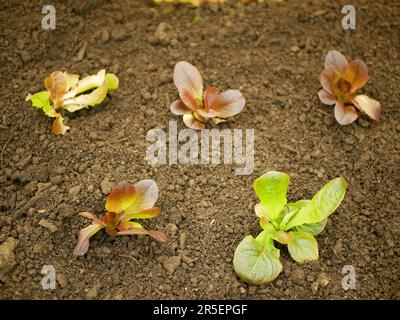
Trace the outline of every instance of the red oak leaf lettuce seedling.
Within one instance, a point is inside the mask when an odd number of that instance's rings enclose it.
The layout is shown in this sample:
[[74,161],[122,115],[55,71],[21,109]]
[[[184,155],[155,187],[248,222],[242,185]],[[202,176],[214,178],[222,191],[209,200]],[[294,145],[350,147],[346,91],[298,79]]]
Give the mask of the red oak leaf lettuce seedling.
[[146,234],[162,242],[166,241],[166,237],[164,233],[157,231],[145,230],[139,222],[130,221],[134,219],[146,219],[155,217],[160,214],[160,209],[153,207],[158,197],[158,188],[156,183],[152,180],[143,180],[132,186],[127,182],[123,182],[116,186],[108,196],[105,205],[106,213],[101,219],[89,212],[80,212],[81,215],[93,221],[93,224],[81,230],[78,236],[78,241],[74,250],[74,254],[78,256],[82,256],[88,251],[89,245],[89,239],[101,229],[105,229],[110,236],[137,234]]
[[365,95],[357,95],[356,91],[364,86],[368,80],[368,69],[364,62],[358,59],[354,60],[349,63],[345,57],[338,51],[332,50],[327,55],[325,61],[325,67],[320,76],[320,81],[322,88],[318,93],[321,102],[327,105],[335,105],[334,112],[336,120],[342,125],[347,125],[355,121],[359,117],[356,108],[365,113],[371,118],[376,121],[380,121],[381,107],[379,102]]
[[44,82],[47,91],[42,91],[32,95],[28,94],[25,101],[31,101],[32,105],[40,109],[49,117],[55,118],[52,129],[54,134],[64,134],[70,128],[64,124],[64,120],[60,112],[63,109],[71,113],[90,106],[94,106],[101,103],[106,97],[109,90],[114,90],[118,88],[119,82],[118,78],[112,73],[106,73],[104,69],[99,71],[96,75],[90,75],[79,80],[79,75],[66,72],[56,71],[46,78]]
[[278,172],[270,171],[255,180],[254,187],[255,191],[261,202],[255,206],[256,215],[260,218],[260,224],[263,230],[255,239],[249,235],[243,239],[236,249],[233,262],[235,271],[241,279],[251,284],[258,285],[267,283],[275,279],[283,269],[280,260],[280,250],[275,247],[274,241],[287,245],[291,257],[300,264],[309,261],[318,259],[318,246],[315,236],[322,232],[326,224],[327,217],[337,209],[344,197],[346,189],[346,181],[341,177],[331,180],[321,190],[317,192],[311,200],[301,200],[288,204],[286,197],[290,179],[288,175]]
[[203,93],[203,80],[197,68],[185,61],[180,61],[175,65],[173,77],[175,86],[178,88],[180,98],[171,104],[170,109],[175,115],[183,115],[183,121],[187,127],[198,130],[205,128],[205,124],[210,120],[217,124],[221,122],[225,122],[227,118],[231,117],[241,112],[245,105],[245,100],[240,91],[234,90],[228,90],[220,93],[218,88],[214,87],[210,87]]

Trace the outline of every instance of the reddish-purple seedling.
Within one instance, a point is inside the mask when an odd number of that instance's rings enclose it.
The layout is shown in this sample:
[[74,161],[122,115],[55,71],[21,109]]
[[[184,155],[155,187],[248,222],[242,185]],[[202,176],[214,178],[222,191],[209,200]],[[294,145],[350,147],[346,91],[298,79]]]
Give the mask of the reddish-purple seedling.
[[140,223],[130,221],[134,219],[146,219],[155,217],[160,214],[160,209],[153,207],[158,197],[158,188],[156,183],[152,180],[143,180],[132,186],[127,182],[123,182],[116,186],[108,196],[105,205],[106,213],[101,219],[89,212],[80,212],[81,215],[93,221],[93,224],[81,230],[78,236],[78,241],[74,250],[74,254],[78,256],[82,256],[88,251],[89,245],[89,239],[101,229],[105,229],[110,236],[137,234],[147,234],[162,242],[166,241],[166,237],[164,233],[157,231],[148,230],[144,229]]
[[227,118],[231,117],[241,112],[245,105],[245,99],[239,90],[228,90],[221,93],[217,87],[210,87],[203,93],[203,80],[197,68],[185,61],[180,61],[175,65],[173,78],[175,86],[178,88],[180,98],[171,104],[170,109],[175,115],[182,115],[185,125],[190,128],[198,130],[204,129],[207,122],[211,120],[216,124],[227,121]]
[[325,67],[320,76],[320,81],[322,88],[318,93],[321,102],[327,105],[335,105],[334,113],[337,121],[342,125],[347,125],[355,121],[358,117],[357,109],[365,113],[371,118],[376,121],[380,121],[381,107],[379,102],[365,95],[357,95],[356,91],[364,86],[368,80],[368,69],[364,62],[358,59],[353,60],[349,63],[345,57],[338,51],[332,50],[327,55],[325,61]]

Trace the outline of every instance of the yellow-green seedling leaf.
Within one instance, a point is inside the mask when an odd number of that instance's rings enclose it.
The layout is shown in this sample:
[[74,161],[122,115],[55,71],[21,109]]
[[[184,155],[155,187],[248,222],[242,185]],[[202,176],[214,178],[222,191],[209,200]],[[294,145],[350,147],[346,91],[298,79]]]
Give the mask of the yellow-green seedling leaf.
[[140,223],[136,222],[128,221],[126,222],[122,222],[124,223],[119,224],[118,229],[120,231],[127,230],[131,228],[142,229],[143,229],[143,227]]
[[157,185],[155,181],[150,179],[140,181],[134,185],[136,192],[132,202],[128,208],[126,208],[125,212],[127,215],[139,213],[145,210],[152,208],[157,200],[158,196],[158,189]]
[[311,235],[307,233],[300,231],[296,231],[292,232],[289,232],[292,240],[288,244],[288,249],[291,256],[294,260],[300,264],[302,264],[308,261],[317,260],[319,255],[318,254],[318,245],[316,239]]
[[28,94],[26,101],[31,101],[33,106],[42,109],[47,116],[56,118],[53,124],[53,133],[58,134],[64,134],[70,128],[64,125],[62,115],[63,108],[69,112],[73,112],[102,103],[107,96],[108,91],[117,89],[119,85],[119,78],[114,74],[110,73],[106,74],[106,70],[102,69],[97,74],[87,76],[79,80],[79,75],[60,71],[53,71],[44,81],[44,85],[47,90],[32,95]]
[[349,62],[343,54],[335,50],[330,50],[325,59],[325,68],[320,75],[320,81],[322,89],[317,93],[322,103],[328,105],[335,105],[334,110],[335,117],[339,124],[344,125],[348,125],[355,121],[358,117],[357,109],[365,113],[375,121],[380,121],[381,110],[381,106],[379,102],[365,95],[357,95],[356,91],[364,86],[367,82],[369,77],[367,65],[362,61],[358,59]]
[[299,226],[305,224],[312,224],[320,222],[326,218],[335,211],[340,204],[343,199],[345,195],[347,185],[344,178],[340,177],[332,180],[325,185],[321,190],[316,193],[312,199],[309,204],[299,210],[295,216],[291,219],[285,227],[285,230],[288,230],[294,227]]
[[299,201],[292,203],[288,203],[285,207],[282,214],[282,219],[279,224],[279,230],[285,230],[285,228],[288,222],[296,215],[299,210],[309,204],[310,200],[299,200]]
[[233,258],[234,269],[237,275],[244,281],[253,285],[261,285],[272,281],[279,275],[282,270],[282,265],[279,259],[280,255],[279,250],[275,248],[272,240],[265,231],[256,239],[251,236],[245,237],[235,250],[234,259]]
[[129,182],[124,181],[115,187],[108,196],[105,205],[106,210],[109,212],[113,212],[119,214],[126,210],[133,203],[135,199],[136,192],[135,187],[128,183]]
[[172,113],[183,116],[183,121],[186,126],[195,130],[201,130],[205,128],[207,122],[210,120],[216,124],[227,121],[231,117],[241,112],[246,103],[245,99],[240,91],[236,90],[228,90],[221,93],[217,87],[209,87],[203,94],[203,79],[198,69],[191,64],[185,61],[180,61],[174,66],[173,79],[174,83],[178,90],[180,99],[175,101],[169,106]]
[[128,221],[132,219],[150,219],[156,217],[160,214],[160,210],[161,209],[153,207],[155,208],[150,208],[136,213],[126,214],[122,217],[121,216],[121,221]]
[[89,212],[80,212],[82,216],[94,221],[93,225],[81,230],[78,240],[78,243],[74,251],[76,255],[82,255],[87,252],[89,245],[89,238],[96,232],[104,227],[108,235],[113,236],[139,234],[148,235],[160,241],[164,242],[167,240],[166,235],[162,232],[151,230],[146,230],[139,222],[129,221],[132,219],[146,219],[155,217],[160,214],[160,209],[153,207],[158,197],[158,188],[156,183],[152,180],[142,180],[133,185],[125,181],[117,185],[108,196],[106,200],[105,207],[107,211],[101,219]]
[[305,232],[314,236],[316,236],[321,233],[324,229],[326,225],[327,221],[327,218],[325,218],[325,219],[317,223],[311,224],[304,224],[300,226],[295,227],[294,229],[297,231],[301,231]]
[[90,106],[94,106],[100,104],[106,98],[108,90],[106,81],[104,81],[99,87],[88,94],[81,94],[75,98],[69,99],[64,101],[64,109],[70,112],[74,112],[84,108],[88,108]]
[[31,101],[32,105],[37,108],[42,109],[47,116],[50,111],[51,107],[50,98],[50,92],[46,91],[42,91],[32,95],[30,94],[26,97],[25,101]]
[[107,85],[108,90],[116,90],[119,86],[119,79],[115,74],[111,73],[107,73],[106,75],[106,79]]
[[287,202],[286,195],[288,188],[290,180],[289,176],[284,173],[273,171],[269,171],[254,181],[254,189],[261,202],[262,203],[268,217],[272,220],[277,219],[279,215],[284,208]]

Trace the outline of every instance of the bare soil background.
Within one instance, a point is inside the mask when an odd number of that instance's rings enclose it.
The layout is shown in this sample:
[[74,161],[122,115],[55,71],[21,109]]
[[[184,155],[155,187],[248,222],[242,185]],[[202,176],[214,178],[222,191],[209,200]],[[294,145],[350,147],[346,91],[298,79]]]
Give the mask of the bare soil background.
[[[19,241],[15,251],[15,266],[0,285],[0,299],[292,299],[400,299],[399,242],[400,237],[399,198],[400,75],[399,52],[400,3],[393,1],[351,1],[357,10],[357,30],[341,29],[341,9],[345,1],[286,1],[280,4],[207,6],[199,9],[182,6],[156,6],[147,1],[53,1],[57,11],[57,29],[48,31],[41,29],[41,3],[37,1],[2,1],[0,16],[0,111],[1,170],[0,175],[0,244],[11,236]],[[232,122],[221,127],[255,129],[255,170],[251,176],[235,176],[234,165],[201,166],[163,165],[152,167],[146,162],[146,133],[153,128],[167,129],[169,120],[183,121],[169,112],[169,105],[178,95],[172,81],[173,67],[178,60],[190,61],[200,69],[207,85],[242,90],[248,105]],[[288,200],[309,198],[330,179],[342,174],[348,182],[348,192],[341,206],[330,218],[326,229],[318,238],[320,253],[319,261],[299,266],[291,259],[284,247],[281,252],[284,271],[274,283],[259,287],[250,286],[238,280],[233,271],[232,260],[235,248],[246,234],[256,235],[260,230],[253,208],[257,201],[252,185],[254,179],[269,170],[285,171],[292,177]],[[77,258],[72,255],[77,231],[89,223],[77,213],[81,211],[102,212],[106,195],[112,186],[123,180],[134,182],[153,177],[160,189],[158,205],[163,214],[144,225],[168,232],[170,240],[164,244],[139,236],[111,238],[99,232],[85,257]],[[120,76],[120,88],[102,105],[65,118],[71,129],[64,137],[51,135],[51,120],[24,101],[26,95],[43,89],[43,79],[54,70],[65,70],[81,74],[97,72],[102,67]],[[382,102],[383,117],[381,123],[373,123],[364,116],[350,126],[340,127],[333,118],[333,108],[320,104],[317,94],[325,54],[331,49],[337,49],[350,58],[361,58],[369,67],[370,79],[363,92]],[[344,291],[341,286],[343,265],[354,265],[357,273],[357,290]],[[44,265],[54,265],[57,272],[57,290],[43,290],[41,270]],[[42,218],[57,226],[55,233],[39,225]],[[155,32],[161,23],[167,23],[163,32]]]

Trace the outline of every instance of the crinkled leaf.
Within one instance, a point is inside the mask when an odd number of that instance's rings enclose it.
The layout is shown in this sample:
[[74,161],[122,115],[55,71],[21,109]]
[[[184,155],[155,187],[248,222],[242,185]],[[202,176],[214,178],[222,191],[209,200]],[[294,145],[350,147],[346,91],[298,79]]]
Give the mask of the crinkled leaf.
[[311,224],[304,224],[295,228],[296,231],[302,231],[312,235],[315,236],[319,234],[323,231],[325,227],[327,222],[327,218],[317,223]]
[[88,251],[89,245],[89,239],[95,234],[99,231],[104,228],[103,226],[95,223],[81,230],[80,231],[78,237],[78,241],[74,249],[74,254],[77,256],[82,256]]
[[51,107],[50,100],[50,92],[46,91],[42,91],[32,95],[29,94],[26,98],[26,102],[30,100],[33,106],[37,108],[42,109],[45,114],[47,115],[50,111]]
[[70,112],[74,112],[83,108],[90,106],[94,106],[101,103],[106,98],[108,90],[106,81],[104,81],[99,87],[88,94],[81,94],[74,98],[69,99],[64,102],[64,109]]
[[105,81],[106,77],[106,73],[105,69],[101,69],[97,74],[87,76],[78,81],[78,82],[74,88],[66,94],[65,99],[67,99],[72,98],[81,93],[97,88],[102,85]]
[[344,178],[340,177],[332,180],[325,185],[321,190],[317,192],[309,203],[309,204],[299,210],[295,216],[289,221],[285,228],[287,230],[300,225],[307,224],[318,223],[326,218],[335,211],[340,204],[344,197],[346,190],[347,185]]
[[272,221],[277,218],[279,214],[285,206],[287,202],[286,195],[288,188],[290,179],[289,176],[284,173],[273,171],[269,171],[254,181],[254,188],[256,193],[264,207],[267,215]]
[[365,95],[357,95],[353,100],[353,102],[358,109],[364,112],[371,118],[376,121],[380,121],[381,111],[381,106],[379,102]]
[[202,107],[203,87],[203,81],[198,69],[189,63],[184,61],[180,61],[175,65],[174,70],[173,78],[175,86],[178,88],[179,94],[180,97],[186,106],[195,111],[198,107]]
[[[56,118],[53,123],[52,130],[53,133],[57,135],[63,135],[71,128],[68,126],[64,125],[64,118],[59,114],[57,114]],[[52,116],[50,113],[49,114],[49,116]]]
[[125,213],[130,214],[139,213],[147,209],[153,208],[154,205],[157,200],[158,196],[158,187],[155,181],[150,179],[142,180],[134,185],[136,192],[133,198],[133,202],[126,208]]
[[46,88],[50,93],[51,95],[51,99],[53,102],[54,108],[57,109],[61,106],[64,98],[63,97],[66,92],[67,92],[69,83],[68,84],[66,73],[64,72],[59,71],[55,71],[49,76],[45,79],[44,84]]
[[294,260],[300,264],[302,264],[307,261],[318,260],[318,245],[316,239],[311,235],[307,233],[301,231],[289,232],[290,236],[291,234],[292,240],[288,245],[288,249],[291,256]]
[[134,186],[125,181],[116,186],[111,192],[108,196],[105,205],[106,211],[113,212],[118,214],[125,210],[133,204],[138,193]]
[[266,233],[262,233],[256,240],[251,236],[245,237],[235,250],[234,259],[233,258],[234,269],[237,275],[244,281],[253,285],[261,285],[272,281],[279,275],[282,270],[282,265],[279,259],[280,251],[274,247],[273,241]]

